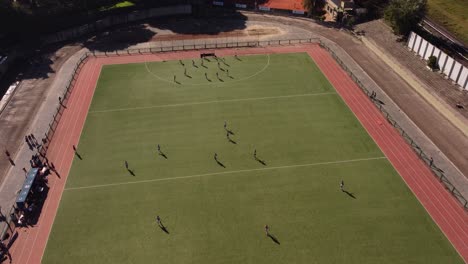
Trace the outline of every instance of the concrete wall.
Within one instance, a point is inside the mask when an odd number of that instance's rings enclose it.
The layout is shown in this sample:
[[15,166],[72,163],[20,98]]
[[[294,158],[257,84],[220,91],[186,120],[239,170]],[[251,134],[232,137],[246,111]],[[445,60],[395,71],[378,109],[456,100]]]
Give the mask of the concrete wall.
[[467,90],[468,88],[468,68],[464,66],[430,43],[415,33],[411,32],[407,45],[409,49],[416,53],[417,55],[426,60],[431,56],[435,56],[438,58],[438,62],[441,72],[448,78],[459,85],[462,89]]
[[125,24],[129,22],[139,21],[144,19],[175,15],[183,15],[192,13],[192,5],[179,5],[173,6],[165,7],[134,11],[127,14],[125,14],[110,16],[92,23],[54,33],[41,38],[41,43],[44,45],[68,40],[82,36],[86,34],[106,29],[113,26]]

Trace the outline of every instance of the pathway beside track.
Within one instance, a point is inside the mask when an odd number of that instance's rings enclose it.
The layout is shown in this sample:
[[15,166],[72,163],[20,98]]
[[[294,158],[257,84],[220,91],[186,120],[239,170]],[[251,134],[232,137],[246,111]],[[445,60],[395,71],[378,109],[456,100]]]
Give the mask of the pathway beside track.
[[[215,52],[220,56],[255,54],[288,53],[293,52],[308,52],[365,128],[381,149],[428,212],[462,257],[468,262],[468,214],[443,187],[432,174],[428,167],[424,164],[371,102],[367,97],[326,51],[316,44],[295,46],[240,49],[223,49]],[[102,66],[106,64],[119,64],[151,61],[174,60],[193,58],[198,58],[200,51],[188,51],[157,54],[90,58],[82,68],[65,110],[50,146],[48,153],[49,160],[55,164],[60,176],[53,174],[49,177],[50,190],[37,226],[19,230],[19,236],[11,249],[12,263],[40,263],[52,228],[53,223],[73,160],[74,153],[71,145],[78,145],[79,140],[90,105],[98,77]]]
[[335,88],[359,120],[364,127],[381,149],[409,187],[436,223],[451,242],[465,261],[468,262],[468,214],[443,187],[434,176],[430,170],[418,157],[411,148],[392,126],[388,123],[382,114],[369,99],[326,51],[318,47],[308,48],[308,54],[312,57]]

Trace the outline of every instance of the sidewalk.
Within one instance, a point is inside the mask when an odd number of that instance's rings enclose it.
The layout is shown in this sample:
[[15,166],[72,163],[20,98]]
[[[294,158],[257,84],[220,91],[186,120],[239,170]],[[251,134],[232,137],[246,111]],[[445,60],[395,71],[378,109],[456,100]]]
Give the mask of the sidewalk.
[[[427,93],[436,97],[449,109],[444,111],[450,111],[467,126],[468,122],[468,91],[462,91],[460,87],[454,84],[449,80],[445,79],[442,74],[431,72],[426,67],[427,62],[413,52],[408,50],[406,46],[406,42],[397,42],[397,37],[392,33],[390,28],[381,20],[364,23],[356,26],[356,30],[364,30],[364,39],[368,39],[371,43],[375,43],[377,47],[394,61],[396,61],[405,73],[412,75],[411,77],[421,84]],[[460,101],[466,107],[465,110],[456,108],[455,104]],[[404,68],[408,69],[406,72]]]
[[[49,129],[49,125],[59,105],[58,96],[63,94],[65,90],[68,81],[73,72],[75,66],[80,57],[88,50],[82,49],[74,54],[71,58],[64,63],[57,74],[57,76],[52,84],[48,89],[46,94],[42,94],[41,106],[35,114],[30,126],[25,134],[34,134],[39,142],[44,138],[46,133]],[[29,170],[31,156],[38,152],[35,150],[31,150],[23,139],[15,156],[15,166],[11,166],[3,182],[0,186],[0,205],[4,213],[8,213],[7,212],[15,202],[18,193],[25,179],[25,173],[22,169],[23,167]],[[14,96],[19,97],[24,91],[18,91],[20,92]],[[14,107],[14,105],[9,105],[9,107]],[[53,173],[50,177],[54,177]]]

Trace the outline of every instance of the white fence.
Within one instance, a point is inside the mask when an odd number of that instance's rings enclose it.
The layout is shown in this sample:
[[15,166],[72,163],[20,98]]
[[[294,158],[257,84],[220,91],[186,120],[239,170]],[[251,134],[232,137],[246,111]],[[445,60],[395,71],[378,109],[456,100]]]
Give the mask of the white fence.
[[459,85],[462,89],[467,90],[468,88],[468,68],[464,66],[430,43],[412,31],[407,44],[409,49],[413,51],[422,58],[426,60],[431,56],[437,57],[440,70],[445,76],[453,81]]

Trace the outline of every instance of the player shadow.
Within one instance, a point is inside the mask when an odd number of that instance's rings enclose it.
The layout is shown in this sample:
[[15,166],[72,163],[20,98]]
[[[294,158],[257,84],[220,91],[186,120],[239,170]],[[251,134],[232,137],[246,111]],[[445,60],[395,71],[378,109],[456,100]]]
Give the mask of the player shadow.
[[231,135],[235,135],[235,133],[233,131],[226,129],[226,132]]
[[255,160],[265,166],[267,166],[266,162],[263,160],[256,158],[255,159]]
[[205,65],[203,64],[202,64],[201,65],[201,66],[207,69],[209,68]]
[[376,99],[377,102],[382,105],[386,105],[385,104],[382,100]]
[[237,142],[229,138],[228,141],[233,144],[237,144]]
[[179,85],[181,85],[181,83],[179,81],[175,80],[174,82]]
[[280,241],[273,235],[271,234],[266,235],[274,242],[279,245],[280,245]]
[[187,74],[185,74],[186,77],[191,78],[193,77]]
[[27,141],[28,148],[31,150],[33,150],[33,146]]
[[[9,241],[8,244],[5,245],[6,254],[10,261],[11,264],[12,262],[12,258],[9,251],[15,242],[18,238],[19,234],[16,230],[12,235],[12,236]],[[1,239],[7,239],[9,238],[9,234],[8,233]],[[4,263],[2,262],[0,260],[0,263]]]
[[[55,166],[51,165],[50,167],[49,165],[50,170],[55,173],[58,178],[60,179],[61,177],[59,173],[56,169]],[[53,164],[52,162],[51,164]]]
[[75,152],[75,156],[81,160],[83,160],[82,156],[77,152]]
[[354,196],[354,194],[346,190],[343,190],[343,192],[347,194],[349,196],[354,199],[358,199]]
[[15,166],[16,165],[14,161],[10,158],[9,157],[9,161],[12,166]]
[[126,170],[133,176],[137,176],[136,175],[133,170],[129,169]]
[[158,225],[161,230],[167,234],[171,234],[170,233],[167,228],[167,227],[161,224],[162,225]]
[[218,77],[218,80],[222,82],[224,82],[224,80]]
[[223,164],[223,163],[218,160],[216,160],[217,164],[222,167],[225,168],[227,167]]
[[166,159],[168,159],[168,158],[165,153],[159,153],[159,155]]
[[218,62],[220,62],[224,64],[225,66],[230,67],[230,66],[227,62],[226,64],[225,58],[219,57],[218,58]]

